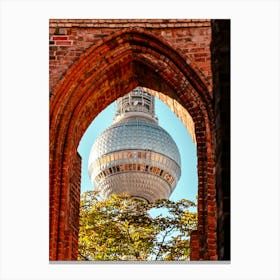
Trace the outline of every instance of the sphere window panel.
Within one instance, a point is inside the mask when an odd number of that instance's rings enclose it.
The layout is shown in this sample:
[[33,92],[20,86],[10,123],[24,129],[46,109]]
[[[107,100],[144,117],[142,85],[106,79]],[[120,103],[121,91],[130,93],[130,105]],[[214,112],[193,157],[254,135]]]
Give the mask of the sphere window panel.
[[[110,194],[125,190],[136,196],[143,197],[149,201],[153,201],[160,198],[168,198],[171,192],[180,178],[180,167],[181,161],[179,152],[176,144],[169,134],[158,125],[158,121],[154,114],[154,97],[139,87],[127,95],[117,100],[117,107],[115,117],[112,125],[102,132],[93,145],[89,160],[89,173],[93,183],[98,189],[107,187],[104,193],[104,199]],[[167,187],[162,188],[161,184],[166,184]],[[104,178],[101,172],[105,169]],[[148,188],[149,192],[143,191]]]

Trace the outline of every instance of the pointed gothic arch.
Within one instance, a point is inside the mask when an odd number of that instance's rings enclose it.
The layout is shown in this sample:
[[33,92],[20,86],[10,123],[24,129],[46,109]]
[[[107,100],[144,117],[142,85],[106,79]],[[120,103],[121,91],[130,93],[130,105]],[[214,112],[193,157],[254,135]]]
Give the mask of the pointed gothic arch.
[[105,108],[119,97],[124,95],[137,86],[143,86],[162,93],[178,102],[191,116],[195,126],[195,132],[197,147],[198,169],[198,231],[192,236],[192,259],[217,259],[216,240],[216,214],[214,160],[214,145],[215,141],[214,126],[214,117],[212,101],[211,85],[193,63],[162,39],[141,28],[127,28],[106,37],[86,50],[69,68],[53,88],[50,103],[50,260],[67,260],[76,259],[77,255],[78,231],[79,185],[80,177],[80,160],[77,150],[81,137],[94,118]]

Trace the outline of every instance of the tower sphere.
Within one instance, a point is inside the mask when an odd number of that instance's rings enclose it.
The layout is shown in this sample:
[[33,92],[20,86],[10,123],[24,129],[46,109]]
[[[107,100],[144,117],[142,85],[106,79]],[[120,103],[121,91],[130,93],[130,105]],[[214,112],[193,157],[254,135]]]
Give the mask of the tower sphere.
[[174,190],[181,175],[181,161],[179,152],[176,144],[170,135],[162,128],[158,125],[158,121],[155,116],[154,103],[154,97],[138,86],[133,91],[117,100],[117,106],[113,124],[103,131],[93,145],[90,154],[88,167],[89,175],[93,184],[99,190],[102,197],[107,198],[114,193],[128,193],[134,197],[152,202],[158,199],[168,198]]

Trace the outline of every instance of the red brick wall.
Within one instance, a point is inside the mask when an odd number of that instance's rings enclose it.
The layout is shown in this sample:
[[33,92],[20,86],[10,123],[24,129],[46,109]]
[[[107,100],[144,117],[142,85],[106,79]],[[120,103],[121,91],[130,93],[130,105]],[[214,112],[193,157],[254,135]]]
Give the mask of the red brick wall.
[[211,37],[210,20],[176,20],[172,21],[164,20],[82,20],[50,20],[50,50],[49,54],[50,60],[50,89],[52,89],[56,83],[63,75],[72,63],[86,50],[95,44],[97,44],[109,35],[111,35],[118,31],[126,29],[144,29],[160,37],[163,37],[166,42],[171,45],[173,49],[181,53],[189,64],[199,73],[203,73],[205,84],[211,84],[210,42]]
[[158,96],[166,96],[176,101],[174,107],[180,104],[181,108],[172,108],[176,111],[185,110],[190,114],[194,123],[198,162],[198,216],[199,222],[197,236],[195,259],[210,260],[217,260],[216,239],[216,205],[214,148],[215,136],[214,112],[213,107],[210,46],[211,34],[211,25],[209,20],[50,20],[50,260],[76,259],[77,237],[78,225],[77,218],[69,218],[78,205],[79,179],[77,168],[77,147],[84,132],[98,113],[119,97],[127,93],[138,85],[164,93]]
[[[73,164],[71,166],[71,175],[69,179],[66,197],[64,198],[61,197],[61,193],[53,193],[53,191],[57,189],[51,186],[50,187],[50,232],[54,233],[61,232],[59,237],[51,235],[50,242],[50,259],[53,260],[59,259],[62,260],[76,260],[78,253],[79,212],[80,202],[80,194],[81,172],[81,159],[80,154],[76,153]],[[61,199],[61,203],[56,203]],[[58,204],[58,209],[54,206]],[[61,216],[64,218],[61,221]]]

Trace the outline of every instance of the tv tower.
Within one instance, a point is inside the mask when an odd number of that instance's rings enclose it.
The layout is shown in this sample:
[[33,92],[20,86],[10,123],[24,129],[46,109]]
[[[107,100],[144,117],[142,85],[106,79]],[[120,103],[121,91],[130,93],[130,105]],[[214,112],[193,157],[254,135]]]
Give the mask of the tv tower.
[[125,96],[118,99],[114,120],[112,125],[102,132],[93,145],[90,154],[88,167],[89,175],[93,184],[100,193],[103,198],[107,198],[114,193],[127,193],[136,198],[145,200],[149,202],[153,202],[158,199],[167,198],[171,195],[176,186],[181,174],[181,161],[179,152],[176,144],[170,135],[162,128],[158,125],[158,121],[155,115],[155,103],[154,96],[145,91],[139,86]]

